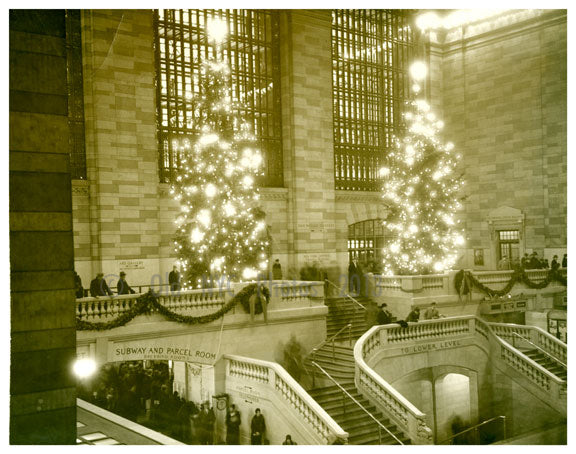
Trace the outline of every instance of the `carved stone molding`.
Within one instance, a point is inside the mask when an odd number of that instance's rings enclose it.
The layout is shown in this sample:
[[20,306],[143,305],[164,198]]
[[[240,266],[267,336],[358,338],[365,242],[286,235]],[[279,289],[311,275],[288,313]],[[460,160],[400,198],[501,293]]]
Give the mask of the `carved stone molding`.
[[343,202],[366,203],[382,203],[381,195],[379,192],[341,191],[336,191],[336,202]]
[[287,189],[279,188],[280,189],[274,188],[260,188],[260,199],[264,201],[286,201],[288,192]]
[[73,181],[72,184],[72,194],[75,195],[89,195],[89,183],[86,181]]

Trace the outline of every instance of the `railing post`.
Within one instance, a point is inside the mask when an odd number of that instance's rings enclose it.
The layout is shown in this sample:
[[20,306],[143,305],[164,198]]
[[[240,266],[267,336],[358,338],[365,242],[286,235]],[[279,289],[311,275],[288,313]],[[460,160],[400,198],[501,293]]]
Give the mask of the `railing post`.
[[382,443],[382,439],[381,428],[382,427],[378,426],[379,438],[379,442],[380,446]]
[[503,424],[503,439],[505,440],[507,439],[506,426],[506,416],[503,416],[503,420],[502,418]]

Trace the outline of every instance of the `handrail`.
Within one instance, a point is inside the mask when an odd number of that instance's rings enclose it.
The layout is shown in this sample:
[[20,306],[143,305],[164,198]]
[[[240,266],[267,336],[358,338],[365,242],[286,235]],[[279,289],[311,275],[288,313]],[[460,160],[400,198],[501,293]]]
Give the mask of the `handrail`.
[[[366,307],[359,302],[357,300],[347,293],[344,293],[344,296],[349,298],[355,303],[363,309],[366,310]],[[325,279],[325,281],[337,289],[340,290],[340,288],[335,284],[329,280],[327,279]]]
[[567,364],[566,364],[558,358],[540,347],[528,339],[518,333],[512,330],[512,334],[518,337],[527,342],[534,347],[546,355],[550,357],[565,368],[567,368]]
[[[279,378],[292,390],[294,394],[301,402],[301,404],[289,397],[286,397],[286,403],[292,406],[295,411],[303,412],[305,406],[311,411],[332,435],[338,439],[346,441],[349,435],[309,394],[280,364],[274,362],[230,354],[225,354],[221,357],[229,361],[252,364],[254,366],[258,366],[272,372],[276,377],[275,381]],[[268,384],[272,390],[278,391],[278,387],[273,380]],[[310,425],[315,423],[304,415],[303,421],[309,421]]]
[[[348,324],[344,326],[336,333],[328,339],[325,340],[316,346],[312,348],[312,352],[316,351],[323,347],[325,345],[331,342],[334,345],[335,338],[343,331],[347,328],[350,330],[352,326],[352,323],[348,323]],[[349,333],[349,338],[350,336],[350,331]]]
[[379,442],[381,442],[381,434],[380,429],[382,428],[397,441],[401,445],[405,444],[400,440],[385,426],[379,421],[359,402],[347,391],[327,372],[319,365],[316,362],[312,361],[312,364],[316,367],[330,379],[341,391],[345,394],[358,406],[375,422],[379,425]]
[[438,445],[442,444],[472,430],[478,429],[480,427],[486,424],[498,419],[502,419],[503,423],[504,439],[506,439],[506,415],[500,415],[495,417],[491,418],[473,426],[458,433],[440,442],[436,443]]

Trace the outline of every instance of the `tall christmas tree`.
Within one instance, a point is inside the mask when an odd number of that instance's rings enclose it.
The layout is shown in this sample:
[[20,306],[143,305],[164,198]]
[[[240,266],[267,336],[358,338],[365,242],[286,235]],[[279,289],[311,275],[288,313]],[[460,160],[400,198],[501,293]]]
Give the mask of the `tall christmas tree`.
[[[384,273],[388,275],[397,274],[427,274],[431,272],[439,273],[451,268],[457,260],[457,248],[464,244],[464,235],[454,214],[462,207],[460,193],[463,183],[462,175],[457,172],[457,165],[461,156],[455,153],[453,143],[443,144],[437,136],[444,123],[437,119],[425,100],[416,100],[409,103],[404,114],[407,130],[403,138],[395,138],[395,148],[389,153],[386,165],[380,169],[380,175],[383,180],[383,200],[390,212],[384,223],[386,233],[383,251]],[[417,93],[420,87],[416,84],[413,88]]]
[[259,206],[259,192],[256,181],[262,161],[262,156],[255,146],[255,139],[250,127],[238,114],[238,107],[231,102],[229,78],[230,69],[223,57],[219,45],[224,36],[222,23],[215,21],[210,25],[220,34],[212,38],[214,49],[213,56],[202,64],[200,95],[194,99],[198,136],[190,142],[185,139],[180,145],[183,155],[176,180],[171,189],[171,193],[180,206],[180,212],[175,220],[177,228],[174,244],[182,271],[184,288],[191,288],[214,285],[215,281],[224,277],[234,280],[251,280],[267,270],[269,241],[263,212]]

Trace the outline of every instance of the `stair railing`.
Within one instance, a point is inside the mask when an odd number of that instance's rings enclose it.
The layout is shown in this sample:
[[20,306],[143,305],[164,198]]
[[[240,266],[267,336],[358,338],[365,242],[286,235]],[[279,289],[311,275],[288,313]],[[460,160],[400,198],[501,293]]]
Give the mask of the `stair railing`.
[[[530,340],[516,332],[511,332],[514,336],[519,338],[528,343],[542,353],[551,358],[562,366],[567,369],[567,364],[566,364],[561,360],[555,356],[540,347],[534,343]],[[513,346],[516,347],[515,343],[513,343]]]
[[473,444],[478,444],[479,438],[479,433],[478,429],[483,426],[493,421],[498,420],[502,420],[503,434],[503,439],[507,439],[506,428],[506,416],[502,415],[488,419],[482,422],[462,431],[455,434],[448,438],[443,440],[435,444],[439,445],[446,444],[451,441],[460,436],[471,431],[474,431],[475,439],[476,442]]
[[359,407],[376,423],[378,427],[379,441],[380,445],[382,442],[382,428],[401,445],[405,444],[399,439],[371,413],[359,402],[345,389],[327,372],[319,365],[314,361],[312,361],[312,365],[319,369],[322,373],[338,387],[342,393],[342,407],[344,415],[346,414],[346,404],[345,397],[347,397],[355,403]]
[[[312,349],[310,354],[312,363],[316,360],[316,354],[325,344],[331,343],[332,347],[332,360],[335,361],[335,342],[337,337],[344,331],[348,328],[348,337],[349,345],[352,346],[352,323],[349,323],[343,327],[336,333],[328,339],[324,341]],[[312,380],[313,388],[315,385],[315,379],[316,375],[313,369],[312,374]]]
[[[367,308],[350,295],[348,293],[344,293],[344,297],[351,299],[353,302],[364,310]],[[338,286],[329,280],[325,278],[325,282],[329,284],[335,288],[339,291],[341,290]]]

